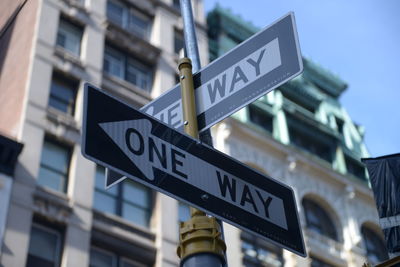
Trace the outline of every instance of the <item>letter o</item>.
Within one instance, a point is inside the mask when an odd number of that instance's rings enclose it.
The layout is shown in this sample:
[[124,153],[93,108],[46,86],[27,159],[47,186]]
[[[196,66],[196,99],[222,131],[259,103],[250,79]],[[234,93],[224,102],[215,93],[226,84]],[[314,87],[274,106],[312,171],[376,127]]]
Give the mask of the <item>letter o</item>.
[[[137,155],[142,155],[144,151],[144,140],[140,133],[135,129],[131,128],[130,128],[128,129],[127,130],[125,136],[126,143],[129,150],[133,153]],[[132,133],[136,134],[140,142],[139,147],[137,150],[135,150],[130,141],[131,141],[131,134],[134,134]]]

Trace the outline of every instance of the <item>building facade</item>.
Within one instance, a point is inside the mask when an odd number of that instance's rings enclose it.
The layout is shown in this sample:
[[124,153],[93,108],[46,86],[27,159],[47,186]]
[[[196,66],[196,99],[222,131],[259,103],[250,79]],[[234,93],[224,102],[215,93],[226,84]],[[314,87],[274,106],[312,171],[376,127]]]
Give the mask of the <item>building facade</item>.
[[[88,81],[135,106],[140,107],[177,83],[177,64],[183,44],[182,23],[178,0],[9,0],[1,1],[0,70],[0,131],[12,137],[25,145],[17,163],[12,185],[8,183],[1,188],[0,212],[1,234],[1,266],[13,267],[28,266],[120,266],[178,266],[179,260],[175,253],[178,236],[178,202],[133,182],[125,182],[109,190],[104,190],[104,169],[85,159],[81,156],[80,139],[82,116],[82,83]],[[208,58],[208,46],[202,0],[195,0],[193,4],[202,63],[206,65]],[[3,192],[7,189],[9,202],[3,201]]]
[[[91,266],[95,267],[166,266],[180,266],[176,251],[178,239],[178,222],[187,218],[188,207],[132,181],[126,181],[108,190],[104,189],[104,168],[84,159],[81,154],[80,141],[82,114],[82,83],[88,81],[136,107],[140,107],[177,83],[177,62],[183,45],[181,17],[178,0],[7,0],[0,3],[3,16],[0,21],[0,131],[15,140],[13,160],[22,142],[24,146],[15,167],[15,172],[8,174],[6,187],[0,187],[0,242],[0,263],[4,266]],[[214,145],[220,150],[294,187],[306,243],[310,257],[303,259],[228,225],[225,230],[228,266],[361,266],[367,254],[378,261],[383,257],[378,245],[381,237],[377,225],[377,213],[360,158],[368,155],[362,140],[362,128],[354,124],[337,100],[346,87],[344,82],[305,58],[305,71],[302,76],[259,100],[213,128]],[[208,17],[211,59],[217,57],[258,30],[223,9],[217,8]],[[207,28],[201,0],[194,0],[193,4],[202,65],[208,62]]]
[[[304,73],[246,107],[213,128],[213,135],[218,149],[270,176],[289,185],[294,189],[309,258],[301,258],[227,224],[225,230],[228,246],[228,266],[361,266],[367,260],[375,264],[387,258],[382,232],[379,227],[377,211],[364,166],[360,162],[360,158],[369,156],[363,140],[364,129],[353,122],[344,108],[340,105],[339,98],[348,86],[338,77],[304,57]],[[258,31],[258,29],[226,9],[217,6],[207,16],[210,54],[210,60],[217,58]]]

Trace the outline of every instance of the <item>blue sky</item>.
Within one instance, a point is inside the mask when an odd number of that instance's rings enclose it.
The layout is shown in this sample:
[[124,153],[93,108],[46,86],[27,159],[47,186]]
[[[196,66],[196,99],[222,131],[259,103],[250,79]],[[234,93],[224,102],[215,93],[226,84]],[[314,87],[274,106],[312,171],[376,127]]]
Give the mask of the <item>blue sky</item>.
[[355,122],[366,127],[365,142],[370,153],[374,157],[396,153],[400,153],[400,38],[400,1],[396,0],[332,0],[328,1],[314,0],[283,0],[279,1],[257,0],[204,0],[206,12],[210,10],[218,3],[225,8],[230,8],[234,14],[240,15],[243,19],[252,22],[255,26],[263,28],[290,11],[294,11],[296,20],[302,54],[336,74],[349,85],[347,91],[341,96],[340,101]]

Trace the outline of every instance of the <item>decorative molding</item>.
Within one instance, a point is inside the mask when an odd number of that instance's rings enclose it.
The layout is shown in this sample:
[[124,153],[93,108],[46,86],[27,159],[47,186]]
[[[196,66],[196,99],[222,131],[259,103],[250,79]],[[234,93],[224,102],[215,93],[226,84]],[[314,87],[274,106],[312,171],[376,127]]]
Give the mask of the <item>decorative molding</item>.
[[37,186],[33,194],[33,200],[34,204],[33,208],[36,213],[41,215],[51,220],[57,221],[66,224],[70,222],[73,211],[73,208],[67,196],[62,193],[56,192],[43,187]]

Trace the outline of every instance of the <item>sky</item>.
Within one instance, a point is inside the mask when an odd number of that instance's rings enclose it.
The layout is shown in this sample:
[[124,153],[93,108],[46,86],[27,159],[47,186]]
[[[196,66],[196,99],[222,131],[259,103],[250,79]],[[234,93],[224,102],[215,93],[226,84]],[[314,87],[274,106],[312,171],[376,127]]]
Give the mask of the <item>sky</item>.
[[264,28],[290,11],[294,10],[302,55],[312,60],[337,75],[348,84],[348,88],[339,99],[341,103],[355,123],[365,126],[365,142],[371,157],[376,157],[400,152],[400,33],[400,0],[282,0],[278,1],[264,0],[204,0],[206,12],[212,9],[218,2],[222,7],[231,9],[232,13],[260,28]]

